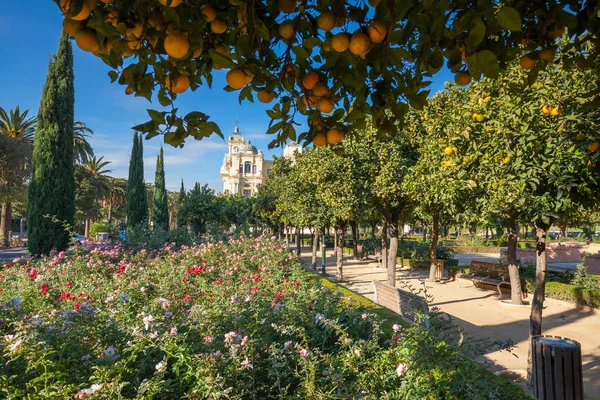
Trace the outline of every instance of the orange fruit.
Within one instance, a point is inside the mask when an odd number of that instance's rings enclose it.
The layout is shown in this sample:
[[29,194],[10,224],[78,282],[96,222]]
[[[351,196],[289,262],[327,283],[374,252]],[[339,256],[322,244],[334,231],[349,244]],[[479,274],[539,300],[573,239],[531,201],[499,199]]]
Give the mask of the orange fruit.
[[176,7],[183,2],[181,1],[183,0],[158,0],[160,4],[164,5],[162,6],[167,6],[167,5],[172,8]]
[[227,31],[227,26],[225,22],[219,18],[215,18],[210,24],[210,28],[213,33],[217,34],[221,34]]
[[535,67],[537,60],[530,58],[529,55],[524,55],[520,58],[519,62],[520,66],[523,70],[529,70]]
[[562,112],[562,108],[559,104],[559,106],[552,108],[550,114],[553,116],[557,116],[561,114]]
[[157,30],[161,30],[164,26],[164,19],[161,13],[159,12],[155,12],[149,17],[147,21],[149,26]]
[[464,71],[459,71],[459,72],[455,74],[455,82],[457,85],[464,86],[468,85],[471,82],[472,78],[470,74],[468,72]]
[[312,90],[317,84],[319,80],[319,77],[317,73],[313,71],[309,71],[304,77],[302,81],[302,84],[304,88],[308,90]]
[[510,163],[511,159],[511,156],[508,156],[504,157],[502,161],[504,165],[505,163],[505,165],[509,163]]
[[[82,21],[88,18],[93,10],[95,9],[96,5],[96,0],[85,0],[81,6],[79,13],[73,16],[70,16],[71,19],[78,21]],[[61,8],[65,13],[69,13],[71,10],[72,0],[61,0]]]
[[179,94],[184,92],[188,89],[190,85],[190,81],[187,76],[181,75],[175,78],[173,82],[171,81],[171,77],[170,75],[166,77],[165,86],[173,93]]
[[246,77],[245,84],[248,84],[252,82],[254,76],[253,73],[250,68],[246,67],[245,67],[242,69]]
[[196,48],[198,49],[194,49],[192,54],[192,58],[197,58],[201,55],[202,51],[202,48]]
[[328,32],[332,30],[335,26],[336,21],[336,17],[334,13],[330,11],[323,11],[317,18],[317,24],[318,28]]
[[243,70],[238,68],[234,68],[229,71],[226,75],[226,80],[229,86],[236,90],[241,89],[246,83],[246,79],[247,79],[246,75]]
[[600,142],[593,142],[588,145],[588,150],[592,152],[595,152],[599,150],[600,148]]
[[229,47],[223,44],[217,44],[215,47],[215,51],[216,51],[224,55],[229,55]]
[[344,137],[344,133],[341,129],[337,128],[332,128],[327,132],[326,137],[327,141],[331,144],[337,144],[341,142]]
[[136,22],[133,26],[126,29],[126,36],[133,36],[138,38],[142,37],[143,26],[141,22]]
[[367,32],[370,40],[373,44],[377,44],[382,42],[385,38],[387,34],[387,29],[384,23],[380,21],[375,21],[368,27]]
[[295,31],[294,27],[294,23],[293,21],[287,20],[280,24],[278,29],[279,35],[286,39],[288,39],[294,36]]
[[211,5],[204,5],[201,9],[202,13],[205,17],[207,21],[207,22],[211,22],[215,20],[217,17],[217,13],[215,8]]
[[275,93],[266,89],[263,89],[257,93],[257,97],[260,102],[263,103],[270,103],[275,97]]
[[313,140],[313,144],[318,147],[321,147],[326,145],[327,143],[327,136],[323,133],[316,133],[314,136]]
[[550,114],[552,109],[550,106],[546,105],[545,104],[542,108],[543,114],[546,115]]
[[303,104],[311,108],[315,108],[317,104],[318,99],[310,90],[308,94],[302,97]]
[[84,21],[78,21],[67,18],[64,18],[62,23],[63,31],[65,32],[72,37],[76,37],[77,33],[81,31],[85,28],[86,24]]
[[450,146],[449,146],[444,149],[444,153],[448,156],[450,156],[454,155],[454,149]]
[[333,110],[335,105],[333,99],[325,97],[320,99],[319,99],[317,103],[317,108],[323,113],[330,114]]
[[548,62],[552,62],[555,58],[556,54],[556,50],[553,48],[549,47],[542,50],[539,55],[539,59]]
[[284,13],[293,13],[296,8],[296,0],[279,0],[277,1],[279,10]]
[[347,19],[346,17],[342,16],[336,16],[336,21],[335,26],[337,27],[341,27],[346,23]]
[[76,43],[80,49],[89,52],[99,52],[99,47],[96,38],[96,33],[90,30],[83,30],[78,32],[76,36]]
[[337,52],[343,52],[347,50],[350,44],[350,40],[347,33],[343,32],[340,32],[333,36],[332,40],[331,41],[331,47]]
[[350,40],[349,47],[351,53],[355,55],[361,55],[365,54],[369,51],[371,44],[369,37],[365,34],[361,32],[357,32],[352,35]]
[[319,83],[313,88],[313,92],[315,96],[320,97],[324,97],[329,95],[329,90],[328,86],[324,83]]
[[164,40],[164,48],[168,55],[174,58],[179,59],[184,57],[188,54],[189,50],[189,45],[188,41],[186,37],[180,33],[174,32],[166,36]]

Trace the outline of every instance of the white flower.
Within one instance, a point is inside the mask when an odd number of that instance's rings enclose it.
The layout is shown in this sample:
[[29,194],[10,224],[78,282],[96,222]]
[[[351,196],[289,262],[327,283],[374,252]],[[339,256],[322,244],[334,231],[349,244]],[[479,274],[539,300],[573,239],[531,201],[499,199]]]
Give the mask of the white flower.
[[145,326],[145,330],[148,330],[151,323],[155,320],[153,316],[152,315],[148,315],[143,318],[143,322]]
[[166,371],[167,367],[167,363],[164,361],[160,361],[155,367],[155,368],[157,371],[157,372],[161,373],[165,371]]
[[235,332],[232,331],[227,333],[226,332],[224,341],[225,343],[229,343],[231,342],[238,336]]
[[353,350],[355,355],[358,357],[362,356],[361,355],[361,352],[359,348],[354,348],[354,350]]
[[115,356],[115,349],[112,347],[110,347],[106,349],[103,354],[107,357],[111,358]]
[[405,363],[400,363],[397,368],[396,371],[397,375],[400,377],[407,371],[408,367]]
[[396,332],[402,329],[402,326],[398,325],[399,324],[394,324],[393,327],[392,326],[394,332]]
[[367,313],[363,313],[362,315],[362,319],[367,319],[369,316],[369,314]]
[[241,362],[241,365],[246,368],[252,369],[253,367],[253,366],[250,362],[247,357],[246,357],[244,361]]
[[299,351],[301,357],[305,359],[308,358],[309,358],[309,354],[308,350],[304,349],[301,349],[300,352]]

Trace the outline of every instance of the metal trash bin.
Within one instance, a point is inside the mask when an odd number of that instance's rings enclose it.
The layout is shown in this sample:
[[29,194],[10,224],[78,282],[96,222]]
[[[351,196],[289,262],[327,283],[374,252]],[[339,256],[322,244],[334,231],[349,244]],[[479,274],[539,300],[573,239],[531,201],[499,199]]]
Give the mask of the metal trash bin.
[[98,232],[100,233],[96,233],[96,241],[103,242],[108,240],[110,235],[108,232]]
[[534,395],[536,399],[551,400],[562,399],[584,400],[583,388],[581,346],[579,342],[569,339],[556,336],[548,336],[541,335],[532,337],[532,371]]

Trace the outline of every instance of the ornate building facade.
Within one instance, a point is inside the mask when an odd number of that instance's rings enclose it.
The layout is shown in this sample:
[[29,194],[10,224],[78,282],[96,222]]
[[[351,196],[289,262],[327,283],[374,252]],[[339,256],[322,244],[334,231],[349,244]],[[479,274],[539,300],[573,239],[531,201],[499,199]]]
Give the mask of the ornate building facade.
[[[259,185],[265,182],[273,164],[273,160],[265,160],[263,152],[259,150],[249,141],[244,140],[237,125],[236,128],[228,140],[228,152],[224,157],[223,163],[220,172],[223,182],[223,190],[225,193],[240,194],[244,196],[249,197],[256,193]],[[292,142],[284,147],[284,157],[293,158],[295,151],[302,152],[302,147],[294,142]]]

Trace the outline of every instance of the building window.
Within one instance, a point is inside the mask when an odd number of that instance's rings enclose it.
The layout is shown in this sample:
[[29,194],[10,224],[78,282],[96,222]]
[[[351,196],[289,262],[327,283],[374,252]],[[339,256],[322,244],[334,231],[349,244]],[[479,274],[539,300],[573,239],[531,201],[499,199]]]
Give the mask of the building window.
[[257,166],[254,164],[252,167],[252,173],[255,174],[256,174],[257,170]]
[[251,190],[244,189],[243,192],[243,196],[246,197],[251,197]]
[[244,169],[244,173],[249,174],[251,173],[251,164],[252,166],[251,162],[245,162],[244,167],[245,167]]
[[239,168],[239,173],[243,173],[243,167],[240,163]]

